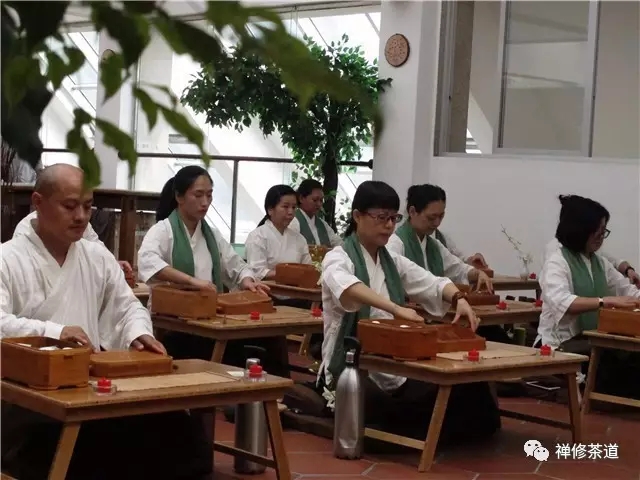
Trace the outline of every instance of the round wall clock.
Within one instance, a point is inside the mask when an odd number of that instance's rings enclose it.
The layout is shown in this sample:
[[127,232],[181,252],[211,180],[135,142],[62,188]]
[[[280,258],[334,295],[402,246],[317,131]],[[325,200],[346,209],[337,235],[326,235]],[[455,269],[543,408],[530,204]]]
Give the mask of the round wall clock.
[[408,60],[410,49],[408,40],[403,34],[393,34],[387,41],[385,47],[385,57],[387,61],[391,66],[396,67],[403,65]]

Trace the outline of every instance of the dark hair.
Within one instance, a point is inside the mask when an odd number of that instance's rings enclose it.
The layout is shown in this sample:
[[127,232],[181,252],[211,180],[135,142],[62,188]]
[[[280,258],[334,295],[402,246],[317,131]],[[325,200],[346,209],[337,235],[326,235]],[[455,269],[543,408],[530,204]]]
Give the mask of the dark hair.
[[577,253],[584,251],[589,238],[593,233],[597,232],[603,219],[608,223],[610,215],[607,209],[599,203],[591,199],[575,195],[560,195],[559,199],[562,206],[559,217],[559,222],[556,231],[556,239],[565,247],[571,251]]
[[304,179],[300,184],[297,190],[298,198],[304,198],[312,194],[313,191],[317,189],[323,190],[322,184],[318,181],[314,179]]
[[434,185],[425,184],[421,185],[414,185],[409,188],[407,194],[407,212],[412,205],[417,212],[422,212],[430,203],[441,201],[446,203],[446,193],[441,187]]
[[168,180],[165,184],[160,195],[158,206],[156,210],[156,221],[158,222],[167,218],[178,205],[176,195],[183,196],[186,192],[200,176],[205,176],[213,183],[212,179],[206,169],[196,165],[191,165],[182,168],[176,173],[174,177]]
[[353,198],[351,216],[347,227],[344,236],[347,237],[356,231],[357,226],[353,216],[353,211],[357,210],[361,212],[365,212],[371,209],[376,208],[398,211],[400,207],[400,199],[397,193],[391,186],[384,182],[380,181],[364,181],[357,189]]
[[261,221],[259,222],[258,227],[262,226],[269,218],[268,210],[276,207],[280,202],[283,196],[292,195],[297,198],[296,192],[291,186],[287,185],[273,185],[267,192],[264,203],[265,215]]

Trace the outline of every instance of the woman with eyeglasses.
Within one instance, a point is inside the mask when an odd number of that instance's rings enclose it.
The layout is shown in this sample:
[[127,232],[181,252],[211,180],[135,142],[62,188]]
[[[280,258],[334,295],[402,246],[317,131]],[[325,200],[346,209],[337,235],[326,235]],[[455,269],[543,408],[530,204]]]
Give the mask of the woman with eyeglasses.
[[426,185],[414,185],[409,188],[407,195],[407,208],[408,218],[396,231],[389,240],[388,249],[406,257],[437,276],[446,277],[459,284],[477,283],[477,289],[482,290],[494,291],[490,278],[482,271],[465,263],[459,258],[452,254],[440,240],[442,236],[437,229],[444,213],[446,195],[443,190],[437,186],[425,184]]
[[[584,331],[597,329],[600,308],[631,308],[640,306],[640,290],[629,282],[605,257],[598,253],[609,233],[607,225],[611,216],[606,208],[594,200],[576,195],[560,195],[561,209],[556,234],[559,247],[547,257],[540,275],[540,283],[543,303],[535,346],[545,344],[563,351],[589,355],[591,350],[587,338],[583,335]],[[617,372],[628,367],[628,362],[619,362],[615,351],[604,351],[601,358],[596,388],[600,392],[624,388]],[[586,373],[587,363],[582,366]],[[609,375],[601,372],[608,371]]]
[[[463,295],[449,279],[436,276],[405,257],[388,250],[386,246],[402,216],[398,213],[400,201],[396,191],[384,182],[368,180],[359,186],[353,199],[351,218],[342,246],[336,247],[325,256],[321,283],[324,312],[324,340],[322,350],[322,363],[318,378],[318,385],[334,391],[336,382],[345,365],[344,337],[356,337],[358,319],[369,318],[395,318],[423,323],[423,319],[412,309],[405,307],[406,296],[420,303],[430,314],[441,316],[452,306],[456,312],[456,321],[461,317],[465,317],[473,329],[477,328],[479,321]],[[392,433],[424,439],[437,393],[437,386],[394,375],[370,372],[365,384],[365,420],[367,424],[375,424]],[[469,434],[490,435],[500,427],[498,410],[487,383],[453,386],[442,431],[445,436],[461,437]]]

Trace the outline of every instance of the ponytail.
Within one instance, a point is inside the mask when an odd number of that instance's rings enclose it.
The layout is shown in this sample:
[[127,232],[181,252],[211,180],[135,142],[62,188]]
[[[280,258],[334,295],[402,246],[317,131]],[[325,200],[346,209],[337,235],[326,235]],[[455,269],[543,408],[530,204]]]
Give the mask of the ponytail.
[[260,227],[265,224],[268,219],[269,221],[269,217],[270,218],[268,214],[266,214],[258,224],[257,227]]
[[178,204],[175,195],[175,177],[171,177],[165,184],[160,195],[158,206],[156,210],[156,222],[159,222],[169,217],[170,214],[177,208]]
[[352,216],[349,220],[348,224],[343,236],[346,238],[356,232],[356,228],[357,226],[355,221]]

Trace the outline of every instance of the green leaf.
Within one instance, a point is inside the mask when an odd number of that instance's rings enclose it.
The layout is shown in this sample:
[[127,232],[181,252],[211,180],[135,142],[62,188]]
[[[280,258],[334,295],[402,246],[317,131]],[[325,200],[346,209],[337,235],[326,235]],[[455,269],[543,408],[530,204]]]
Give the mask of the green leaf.
[[67,1],[8,1],[3,3],[7,6],[15,10],[20,19],[19,23],[26,43],[26,53],[32,52],[35,47],[43,42],[47,37],[52,36],[57,33],[59,26],[70,3]]
[[104,101],[106,101],[114,95],[120,88],[124,82],[123,71],[125,68],[123,55],[115,52],[114,54],[103,59],[100,64],[100,80],[104,88]]
[[204,136],[201,130],[194,126],[182,115],[175,111],[160,105],[158,106],[167,122],[167,123],[190,142],[198,146],[201,152],[203,161],[208,167],[210,160],[208,155],[204,148]]
[[83,169],[85,176],[84,178],[86,187],[91,188],[95,188],[100,184],[101,174],[101,169],[100,164],[94,150],[90,148],[82,132],[82,127],[92,122],[92,117],[84,110],[78,108],[74,110],[74,126],[67,134],[67,148],[78,155],[79,159],[79,167]]
[[130,136],[108,121],[96,117],[96,125],[103,133],[103,140],[105,144],[117,150],[119,154],[119,157],[127,160],[129,165],[129,171],[135,173],[138,158],[133,140]]
[[137,87],[132,90],[134,95],[138,100],[147,118],[147,122],[149,127],[149,130],[153,129],[157,121],[158,112],[158,108],[156,104],[148,94],[144,91],[138,87]]
[[23,99],[28,89],[38,84],[38,80],[42,78],[40,71],[40,65],[37,59],[32,57],[18,56],[12,58],[9,66],[4,68],[2,74],[3,80],[2,88],[4,97],[10,108],[20,103]]
[[151,84],[145,82],[141,84],[158,90],[163,92],[170,98],[173,109],[176,109],[179,101],[178,99],[171,89],[171,88],[165,85]]
[[133,13],[142,14],[149,14],[153,12],[156,8],[156,1],[123,1],[123,7],[127,10]]
[[60,87],[64,78],[76,72],[84,64],[85,60],[84,54],[78,49],[74,47],[65,47],[64,50],[69,62],[67,63],[59,56],[55,52],[51,51],[47,52],[46,55],[48,65],[47,74],[48,79],[51,81],[55,89],[61,88]]

